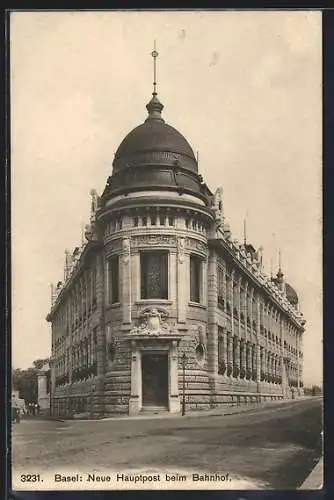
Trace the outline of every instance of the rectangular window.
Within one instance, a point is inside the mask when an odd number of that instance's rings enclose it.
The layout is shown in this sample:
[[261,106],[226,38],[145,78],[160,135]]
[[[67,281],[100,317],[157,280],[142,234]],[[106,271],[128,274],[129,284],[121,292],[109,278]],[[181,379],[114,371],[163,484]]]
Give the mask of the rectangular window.
[[224,271],[219,265],[217,268],[217,273],[218,303],[218,307],[224,309],[225,305],[225,288],[224,275]]
[[200,257],[194,255],[190,255],[190,301],[193,302],[200,303],[201,287],[201,279],[202,261]]
[[113,304],[119,302],[119,258],[120,257],[116,256],[109,259],[108,264],[108,276],[109,296],[109,303]]
[[144,252],[146,251],[140,253],[141,279],[141,299],[168,299],[168,251]]

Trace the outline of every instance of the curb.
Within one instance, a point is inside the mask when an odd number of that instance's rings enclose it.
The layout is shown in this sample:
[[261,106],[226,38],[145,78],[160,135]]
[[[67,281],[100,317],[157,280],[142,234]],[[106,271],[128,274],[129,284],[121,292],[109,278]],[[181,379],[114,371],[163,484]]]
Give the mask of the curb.
[[132,420],[174,419],[178,418],[183,420],[193,418],[216,417],[222,417],[250,412],[258,409],[273,408],[278,404],[291,403],[292,401],[296,402],[308,399],[309,398],[300,398],[293,400],[289,399],[285,400],[271,401],[251,404],[243,404],[239,406],[235,405],[229,406],[229,411],[221,407],[215,409],[198,411],[194,410],[191,411],[182,417],[181,412],[177,413],[156,413],[131,416],[124,414],[117,415],[101,418],[75,418],[63,419],[59,417],[52,417],[48,416],[36,418],[36,420],[53,420],[53,421],[77,423],[84,422],[104,422],[109,421]]
[[221,417],[240,414],[250,412],[261,408],[262,409],[275,407],[277,403],[288,403],[293,400],[285,400],[281,401],[270,401],[262,403],[257,403],[252,406],[248,405],[232,406],[228,408],[235,408],[235,411],[227,411],[222,408],[211,410],[204,410],[199,412],[195,411],[191,411],[182,417],[181,413],[156,413],[132,416],[124,415],[113,416],[97,419],[73,419],[72,422],[87,422],[91,421],[100,422],[112,421],[129,420],[140,420],[173,419],[184,419],[211,417]]
[[308,476],[302,484],[298,489],[301,490],[316,490],[323,489],[323,457],[321,457]]

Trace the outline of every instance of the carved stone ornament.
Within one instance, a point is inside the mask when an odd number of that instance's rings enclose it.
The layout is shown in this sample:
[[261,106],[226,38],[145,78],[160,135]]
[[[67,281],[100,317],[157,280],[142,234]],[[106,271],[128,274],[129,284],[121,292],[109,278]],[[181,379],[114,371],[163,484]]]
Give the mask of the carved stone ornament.
[[203,242],[198,240],[194,238],[187,238],[186,240],[186,244],[188,248],[195,250],[197,250],[204,254],[208,253],[207,252],[207,247]]
[[144,235],[140,235],[132,237],[132,246],[166,246],[170,247],[176,245],[176,241],[175,237],[171,235],[153,234],[146,234]]
[[224,218],[223,207],[223,190],[220,186],[216,191],[214,195],[213,203],[213,207],[215,214],[215,218],[218,223],[219,223],[223,222]]
[[198,333],[199,343],[204,345],[206,348],[207,344],[207,336],[204,327],[200,326],[198,328]]
[[130,259],[130,253],[131,249],[130,244],[130,239],[128,238],[124,238],[123,241],[123,263],[127,265],[129,263]]
[[97,235],[95,231],[95,227],[96,228],[94,223],[89,224],[85,225],[85,230],[84,234],[87,241],[96,240],[97,240]]
[[90,191],[91,199],[91,211],[90,218],[91,222],[94,222],[96,218],[96,212],[97,212],[100,199],[95,189],[93,189]]
[[178,257],[179,263],[183,263],[184,261],[184,253],[185,243],[184,238],[180,237],[179,239],[178,237]]
[[176,331],[174,327],[167,322],[168,314],[165,310],[158,308],[147,308],[141,312],[138,321],[138,325],[133,328],[130,332],[130,335],[137,336],[158,336],[171,335]]

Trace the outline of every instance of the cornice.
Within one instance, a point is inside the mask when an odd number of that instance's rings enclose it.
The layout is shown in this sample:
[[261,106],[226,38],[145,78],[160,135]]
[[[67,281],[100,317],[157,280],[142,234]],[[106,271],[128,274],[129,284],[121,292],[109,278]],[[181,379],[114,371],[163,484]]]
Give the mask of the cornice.
[[[226,258],[248,278],[249,281],[265,295],[283,312],[287,315],[300,332],[304,332],[305,328],[298,320],[295,316],[295,312],[290,307],[286,307],[277,295],[275,295],[275,289],[260,272],[256,275],[253,271],[238,258],[236,254],[237,249],[232,242],[230,244],[222,238],[208,238],[208,243],[209,247],[214,248],[219,251],[223,251]],[[279,291],[277,291],[278,295]]]
[[63,285],[56,298],[54,304],[53,304],[49,313],[46,318],[47,321],[50,322],[57,311],[59,307],[63,302],[68,292],[71,288],[74,282],[82,271],[85,262],[92,251],[97,251],[103,247],[103,242],[99,240],[89,240],[85,245],[82,250],[78,259],[70,275]]

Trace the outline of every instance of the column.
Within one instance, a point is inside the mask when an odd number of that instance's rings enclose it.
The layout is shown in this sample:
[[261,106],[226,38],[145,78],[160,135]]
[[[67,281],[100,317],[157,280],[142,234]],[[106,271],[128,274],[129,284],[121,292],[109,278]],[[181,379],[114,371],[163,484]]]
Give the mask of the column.
[[234,350],[233,361],[233,375],[236,379],[239,376],[240,372],[240,342],[237,336],[234,336],[233,339]]
[[226,311],[226,304],[227,300],[226,289],[226,267],[225,262],[222,269],[223,282],[224,300],[224,311]]
[[169,253],[169,267],[168,290],[168,297],[170,301],[172,301],[173,304],[177,305],[178,301],[177,288],[178,288],[177,275],[178,270],[177,269],[177,254],[175,249],[171,249]]
[[220,374],[221,368],[221,364],[224,358],[224,348],[223,339],[224,335],[222,329],[218,328],[218,371]]
[[38,403],[42,410],[46,410],[49,409],[49,401],[47,391],[47,376],[45,371],[41,370],[38,374]]
[[[263,347],[258,345],[258,357],[259,361],[258,366],[258,371],[257,375],[260,375],[257,381],[261,381],[262,376],[261,376],[264,372],[264,349]],[[259,373],[260,371],[260,374]]]
[[121,265],[122,283],[122,288],[121,286],[122,294],[122,304],[123,320],[123,324],[131,324],[131,257],[130,238],[123,238],[122,245]]
[[180,402],[178,384],[178,349],[176,341],[172,341],[169,353],[169,411],[172,413],[178,413],[180,410]]
[[178,323],[186,323],[186,318],[187,309],[189,298],[189,275],[187,272],[188,265],[189,255],[185,255],[185,237],[180,237],[177,241],[177,252],[176,267],[175,274],[176,272],[177,294],[177,305]]
[[135,340],[131,344],[131,392],[129,402],[129,416],[138,414],[142,405],[141,396],[141,355],[138,349]]
[[132,304],[133,304],[140,299],[140,255],[139,251],[135,251],[132,253],[131,251],[131,298]]
[[233,338],[231,333],[228,333],[227,336],[227,375],[231,376],[233,373]]
[[81,314],[82,320],[84,320],[85,308],[85,282],[84,275],[83,275],[80,281],[81,285]]
[[252,287],[250,290],[250,300],[249,298],[250,304],[250,308],[249,312],[250,320],[250,330],[252,333],[253,327],[253,318],[254,320],[253,313],[253,300],[254,290]]
[[[218,372],[218,331],[217,308],[218,304],[217,275],[217,261],[215,253],[210,253],[208,260],[208,332],[208,342],[207,346],[208,352],[208,371],[217,374]],[[214,391],[214,387],[210,388]]]
[[295,336],[296,334],[296,355],[297,373],[297,386],[298,396],[300,393],[300,382],[299,363],[299,334],[296,330]]
[[256,344],[252,344],[252,380],[257,380],[257,363],[258,365],[257,358],[257,346]]
[[247,345],[244,339],[241,339],[239,340],[240,344],[240,378],[245,378],[246,374],[246,370],[247,352],[246,354]]
[[251,379],[252,375],[252,363],[253,359],[252,352],[252,346],[250,342],[247,342],[246,347],[246,377],[247,379]]
[[262,355],[263,353],[262,362],[262,368],[264,376],[264,382],[267,374],[267,353],[265,345],[262,349]]
[[223,358],[226,365],[227,365],[228,357],[228,336],[226,331],[224,329],[222,341],[223,341]]
[[238,331],[239,339],[241,336],[241,310],[242,306],[241,293],[241,275],[238,279],[237,284],[237,300],[238,318]]
[[231,303],[231,325],[232,335],[234,335],[234,318],[233,314],[234,304],[234,270],[232,270],[231,275],[230,287],[231,291],[230,293]]
[[[261,379],[261,349],[260,345],[261,337],[261,324],[263,320],[261,316],[262,312],[261,309],[261,305],[260,296],[258,293],[256,301],[257,324],[257,328],[256,341],[255,349],[256,369],[255,367],[256,373],[256,379],[257,383],[259,383]],[[258,393],[259,391],[259,384],[258,386]]]
[[272,377],[272,355],[270,351],[268,351],[268,370],[269,380],[271,383]]
[[243,306],[244,312],[245,329],[245,333],[247,339],[247,324],[248,304],[247,305],[248,297],[247,299],[248,293],[248,283],[246,280],[245,284],[244,293],[244,302]]
[[[207,259],[204,258],[202,261],[201,268],[201,289],[200,291],[202,304],[206,307],[208,307],[208,264]],[[217,270],[215,265],[216,292],[215,293],[216,309],[218,304],[217,297]]]
[[274,371],[275,383],[277,383],[278,371],[278,361],[277,354],[275,354],[274,365]]
[[94,331],[91,331],[91,335],[90,339],[91,343],[91,364],[93,365],[95,361],[95,349],[94,342],[95,344],[94,335]]
[[225,278],[226,290],[225,294],[226,298],[226,309],[228,312],[227,305],[228,302],[230,310],[229,312],[231,312],[232,302],[232,295],[231,291],[232,289],[231,280],[231,276],[226,276],[226,272],[225,274]]

